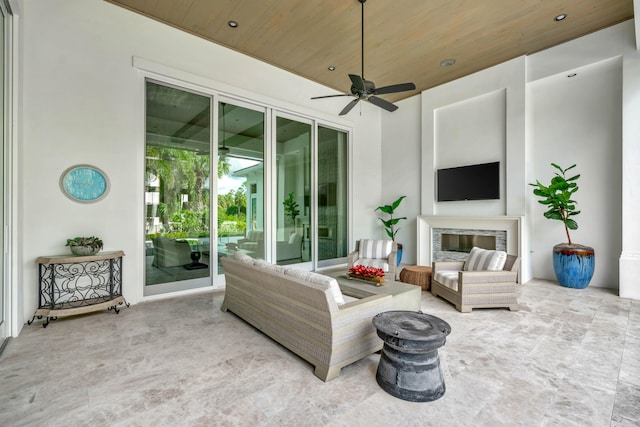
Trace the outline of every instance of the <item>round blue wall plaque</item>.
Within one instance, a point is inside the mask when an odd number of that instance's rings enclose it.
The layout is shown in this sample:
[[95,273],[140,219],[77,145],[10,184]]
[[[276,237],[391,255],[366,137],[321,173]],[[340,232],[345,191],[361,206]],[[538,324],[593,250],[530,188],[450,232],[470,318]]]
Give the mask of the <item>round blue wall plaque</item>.
[[88,165],[77,165],[71,167],[64,171],[60,179],[60,186],[64,194],[72,200],[79,202],[89,203],[98,201],[105,197],[108,193],[110,184],[107,176],[103,171],[96,167]]

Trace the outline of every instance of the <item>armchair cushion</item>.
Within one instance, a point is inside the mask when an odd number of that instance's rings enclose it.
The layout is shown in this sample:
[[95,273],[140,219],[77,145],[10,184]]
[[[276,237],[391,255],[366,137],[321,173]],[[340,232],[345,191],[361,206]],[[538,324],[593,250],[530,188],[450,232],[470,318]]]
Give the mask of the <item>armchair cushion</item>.
[[437,271],[434,275],[434,279],[437,280],[441,284],[455,291],[459,290],[458,289],[458,271],[450,271],[447,270],[443,271]]
[[473,247],[464,265],[463,270],[466,271],[498,271],[503,269],[507,258],[506,252],[502,251],[481,249],[477,247]]

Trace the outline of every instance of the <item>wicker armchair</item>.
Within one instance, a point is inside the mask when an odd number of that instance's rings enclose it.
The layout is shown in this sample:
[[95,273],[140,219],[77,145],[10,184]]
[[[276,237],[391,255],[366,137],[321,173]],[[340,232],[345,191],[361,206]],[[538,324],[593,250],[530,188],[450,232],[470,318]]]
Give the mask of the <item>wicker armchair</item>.
[[507,255],[505,264],[502,270],[496,271],[463,271],[464,261],[457,262],[432,262],[432,274],[431,293],[435,296],[439,296],[454,304],[457,310],[461,312],[469,312],[474,308],[488,308],[505,307],[512,311],[519,310],[516,291],[518,278],[519,256]]
[[355,241],[355,250],[348,255],[347,260],[349,268],[353,266],[360,265],[375,267],[380,268],[385,272],[385,277],[390,280],[396,280],[397,252],[397,242],[389,240],[366,240],[364,239]]

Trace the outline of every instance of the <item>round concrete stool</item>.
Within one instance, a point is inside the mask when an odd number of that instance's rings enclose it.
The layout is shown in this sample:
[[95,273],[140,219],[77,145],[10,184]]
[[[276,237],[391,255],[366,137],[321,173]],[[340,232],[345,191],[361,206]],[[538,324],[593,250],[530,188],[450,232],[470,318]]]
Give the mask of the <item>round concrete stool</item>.
[[377,371],[376,379],[381,388],[390,394],[404,400],[416,402],[426,402],[435,400],[443,396],[445,392],[445,386],[437,349],[445,345],[446,337],[452,330],[448,323],[441,319],[421,312],[403,311],[389,311],[374,316],[373,323],[378,335],[384,342],[380,360]]
[[432,267],[426,266],[419,266],[408,266],[404,267],[400,273],[399,277],[401,282],[412,284],[416,285],[421,287],[422,291],[429,291],[431,283]]

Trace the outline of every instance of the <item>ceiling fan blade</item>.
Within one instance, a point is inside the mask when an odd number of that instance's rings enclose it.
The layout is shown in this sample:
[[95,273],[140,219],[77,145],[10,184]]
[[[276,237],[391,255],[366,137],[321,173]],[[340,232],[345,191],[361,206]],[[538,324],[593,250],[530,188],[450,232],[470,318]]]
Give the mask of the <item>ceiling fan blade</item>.
[[381,98],[379,98],[375,96],[369,96],[368,101],[373,104],[386,110],[390,112],[392,112],[398,109],[398,107],[392,103]]
[[349,73],[349,78],[350,78],[354,87],[359,91],[365,92],[365,84],[364,80],[361,76],[350,74]]
[[386,86],[379,88],[375,89],[375,94],[384,94],[400,92],[405,91],[415,90],[416,88],[415,83],[401,83],[403,84],[398,84]]
[[344,107],[344,109],[338,114],[341,115],[345,115],[359,102],[360,98],[357,98],[353,100],[348,104]]
[[325,98],[338,97],[349,96],[353,96],[353,94],[338,94],[340,95],[336,95],[320,96],[310,98],[312,99],[320,99]]

